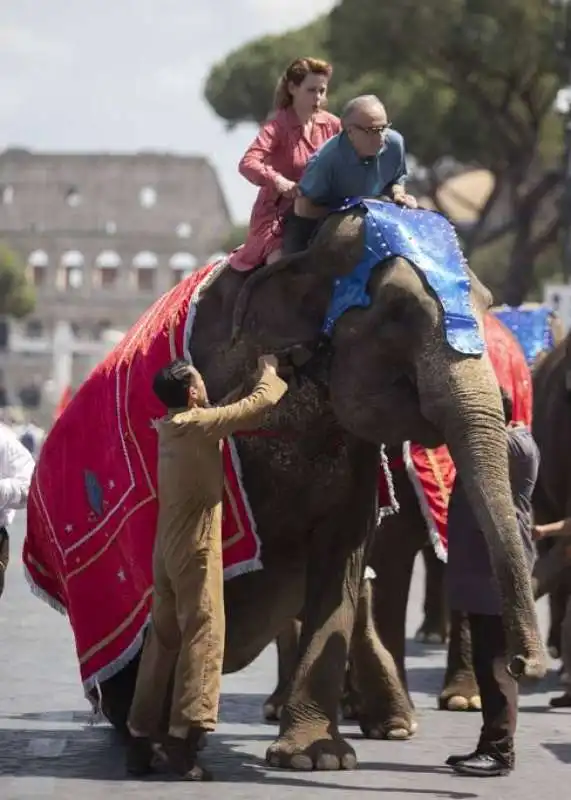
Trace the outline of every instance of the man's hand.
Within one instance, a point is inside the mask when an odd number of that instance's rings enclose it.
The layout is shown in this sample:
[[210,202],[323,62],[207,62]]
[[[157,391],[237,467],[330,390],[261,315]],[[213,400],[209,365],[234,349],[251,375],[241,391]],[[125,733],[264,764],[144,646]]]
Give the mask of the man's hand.
[[272,371],[277,374],[278,364],[278,359],[274,355],[266,354],[259,357],[258,362],[258,367],[261,372],[268,370]]
[[545,533],[542,525],[534,525],[532,529],[532,537],[534,541],[539,541],[545,538]]
[[398,192],[393,194],[393,199],[395,203],[415,210],[418,206],[417,200],[414,196],[404,192]]
[[571,518],[566,518],[556,522],[543,525],[534,525],[532,529],[532,536],[535,541],[541,540],[548,537],[563,537],[571,535]]

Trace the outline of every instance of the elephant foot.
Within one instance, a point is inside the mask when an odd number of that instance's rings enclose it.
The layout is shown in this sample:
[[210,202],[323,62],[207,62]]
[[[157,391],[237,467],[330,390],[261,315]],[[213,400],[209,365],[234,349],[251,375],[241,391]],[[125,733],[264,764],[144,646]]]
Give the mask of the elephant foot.
[[477,694],[467,698],[461,695],[453,695],[445,699],[440,696],[438,706],[439,710],[458,711],[481,711],[481,697]]
[[348,700],[343,702],[342,701],[341,710],[342,718],[346,721],[354,721],[358,720],[359,715],[359,711],[357,705],[352,703],[352,702]]
[[278,685],[272,694],[265,700],[263,707],[263,713],[264,719],[268,722],[276,722],[280,720],[283,707],[287,701],[288,693],[288,688],[284,688],[278,684]]
[[361,717],[359,721],[360,727],[365,737],[370,739],[379,740],[400,741],[409,739],[417,732],[418,725],[411,714],[391,717],[386,720],[376,722],[365,717]]
[[324,732],[323,738],[316,738],[315,732],[305,729],[297,730],[293,729],[277,739],[268,749],[266,753],[266,762],[273,767],[302,771],[319,770],[324,771],[353,770],[357,765],[357,758],[354,750],[338,733],[334,738]]
[[359,700],[358,694],[351,688],[345,690],[344,694],[341,701],[341,713],[344,720],[349,721],[354,721],[358,720],[360,711]]
[[426,644],[442,645],[447,643],[448,639],[448,633],[445,627],[426,618],[416,632],[414,637],[416,642]]
[[280,720],[281,715],[285,699],[276,691],[263,703],[263,713],[264,719],[268,722],[276,722]]
[[438,700],[438,709],[450,711],[481,711],[481,700],[478,687],[474,676],[470,675],[463,675],[449,681],[440,694]]
[[281,716],[283,704],[279,704],[272,702],[269,700],[264,703],[263,708],[263,713],[264,719],[268,722],[278,722]]
[[418,724],[414,718],[413,710],[399,710],[389,715],[380,713],[375,715],[365,713],[356,696],[347,696],[342,702],[342,717],[348,721],[357,721],[365,738],[392,740],[406,740],[415,734],[418,728]]

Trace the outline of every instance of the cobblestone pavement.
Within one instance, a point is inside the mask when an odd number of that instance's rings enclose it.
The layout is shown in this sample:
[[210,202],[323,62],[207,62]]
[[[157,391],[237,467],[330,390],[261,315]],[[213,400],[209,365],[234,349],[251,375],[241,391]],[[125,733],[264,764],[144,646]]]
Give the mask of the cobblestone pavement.
[[[291,773],[267,769],[263,760],[265,749],[274,737],[275,727],[261,723],[262,700],[273,687],[275,665],[273,648],[269,648],[251,667],[238,675],[225,677],[220,729],[210,739],[205,755],[218,780],[213,784],[185,786],[160,780],[145,783],[124,778],[122,754],[112,730],[106,725],[89,725],[89,708],[83,698],[68,621],[33,596],[26,585],[17,556],[23,529],[22,518],[13,530],[13,559],[5,593],[0,604],[0,800],[52,799],[99,800],[108,792],[111,798],[176,798],[184,791],[197,798],[217,798],[223,785],[225,800],[266,798],[270,793],[273,800],[301,796],[306,799],[357,792],[380,792],[397,800],[438,797],[456,799],[485,798],[529,800],[544,796],[565,796],[565,781],[571,781],[571,713],[564,711],[546,712],[548,692],[558,688],[554,672],[537,693],[528,692],[522,697],[516,773],[508,777],[485,780],[453,776],[441,765],[450,752],[468,752],[476,741],[480,720],[479,715],[435,711],[435,701],[445,656],[442,648],[428,648],[409,643],[409,671],[420,723],[418,735],[409,742],[366,742],[354,726],[343,728],[356,748],[361,767],[353,772],[325,773]],[[419,566],[413,588],[409,626],[411,634],[418,624],[423,577]]]

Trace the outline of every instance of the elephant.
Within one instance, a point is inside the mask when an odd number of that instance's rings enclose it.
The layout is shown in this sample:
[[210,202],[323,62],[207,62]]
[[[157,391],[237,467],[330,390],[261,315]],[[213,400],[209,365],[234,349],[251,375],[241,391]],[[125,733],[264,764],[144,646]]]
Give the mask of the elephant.
[[[571,466],[568,449],[571,443],[571,335],[567,335],[538,365],[534,371],[533,382],[535,405],[533,433],[540,450],[541,458],[539,473],[533,500],[537,522],[541,524],[555,521],[571,515]],[[551,655],[556,658],[561,654],[561,626],[568,597],[571,591],[571,568],[569,567],[558,574],[558,580],[549,593],[551,618],[548,640],[548,647]],[[558,553],[563,553],[567,542],[561,541],[554,545],[548,540],[538,543],[538,549],[546,554],[553,546],[552,560],[556,562]],[[562,555],[558,562],[562,563]]]
[[[372,588],[374,618],[380,638],[395,660],[403,685],[407,686],[405,663],[405,625],[409,591],[415,559],[420,552],[426,564],[425,618],[416,635],[417,640],[443,644],[450,637],[446,670],[438,702],[439,709],[459,711],[480,709],[480,698],[472,664],[470,633],[466,616],[456,612],[449,614],[445,602],[445,562],[438,557],[429,539],[427,524],[434,528],[434,522],[426,519],[419,497],[418,476],[412,477],[404,458],[402,447],[389,449],[389,460],[401,513],[385,520],[376,531],[369,561],[377,577]],[[531,375],[520,347],[508,329],[490,314],[484,316],[488,350],[498,381],[512,394],[516,419],[531,424]],[[277,720],[287,692],[289,671],[294,670],[296,625],[294,620],[277,639],[278,661],[278,683],[275,690],[265,702],[263,712],[267,721]],[[356,715],[355,707],[360,703],[357,692],[353,691],[349,673],[346,692],[342,705],[344,716],[352,720]],[[451,483],[450,472],[441,472],[439,479],[445,483]],[[448,459],[446,452],[439,451],[440,464]],[[396,738],[400,732],[391,730],[391,737]]]
[[[367,211],[359,207],[332,214],[323,224],[305,252],[284,257],[246,276],[225,268],[204,291],[197,309],[190,351],[194,363],[203,376],[212,402],[221,402],[239,385],[248,392],[258,355],[273,352],[292,372],[289,392],[268,415],[264,434],[236,436],[247,492],[263,548],[263,570],[235,577],[224,585],[227,626],[224,672],[234,672],[250,664],[293,617],[302,619],[299,650],[276,741],[267,750],[269,764],[292,769],[334,769],[355,767],[356,753],[338,731],[338,713],[347,661],[355,627],[362,629],[353,655],[356,677],[366,710],[363,731],[414,728],[407,696],[395,676],[394,663],[383,648],[367,610],[368,581],[362,581],[375,529],[380,447],[410,440],[432,447],[447,443],[487,539],[501,590],[510,671],[517,677],[543,675],[545,661],[523,549],[518,535],[509,486],[505,429],[497,381],[486,353],[466,355],[450,347],[442,307],[420,270],[401,256],[376,257],[367,285],[370,302],[343,311],[326,341],[323,337],[323,325],[337,281],[353,274],[364,253]],[[136,673],[136,659],[100,685],[103,710],[115,724],[124,724]],[[470,304],[480,332],[483,315],[492,302],[488,291],[466,267]],[[385,685],[379,685],[378,674],[387,675]]]

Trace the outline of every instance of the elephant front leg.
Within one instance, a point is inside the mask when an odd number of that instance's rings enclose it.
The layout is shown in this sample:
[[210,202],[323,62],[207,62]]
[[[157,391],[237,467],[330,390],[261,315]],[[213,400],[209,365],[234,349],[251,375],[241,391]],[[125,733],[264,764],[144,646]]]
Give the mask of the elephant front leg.
[[371,588],[370,581],[364,581],[360,595],[357,616],[351,648],[351,681],[356,697],[356,715],[363,733],[367,738],[397,740],[407,739],[414,734],[417,728],[412,707],[400,677],[393,657],[381,642],[374,626],[371,603]]
[[367,540],[374,527],[376,467],[368,463],[366,454],[353,466],[354,490],[346,507],[335,509],[312,534],[310,541],[310,556],[298,662],[287,701],[281,713],[279,738],[268,749],[266,757],[271,766],[301,770],[333,770],[354,768],[357,762],[355,751],[341,736],[338,729],[338,713],[361,584],[365,566],[365,553]]
[[278,658],[278,682],[276,688],[264,703],[263,712],[266,721],[279,721],[282,709],[287,699],[298,659],[301,624],[299,620],[294,619],[289,621],[284,629],[276,639],[276,646]]
[[402,507],[398,514],[383,519],[375,534],[369,563],[377,575],[373,585],[373,617],[381,642],[390,652],[395,662],[403,685],[407,688],[407,680],[405,668],[406,617],[411,582],[416,556],[426,542],[426,527],[414,489],[406,473],[396,470],[393,476],[396,494]]

